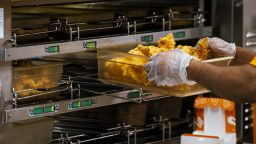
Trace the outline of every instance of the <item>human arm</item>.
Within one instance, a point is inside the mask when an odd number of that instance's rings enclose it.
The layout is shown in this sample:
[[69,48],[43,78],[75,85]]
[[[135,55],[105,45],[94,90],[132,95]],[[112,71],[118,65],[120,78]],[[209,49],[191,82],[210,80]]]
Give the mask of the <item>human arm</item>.
[[231,65],[242,65],[247,64],[256,56],[256,52],[248,49],[246,48],[236,47],[236,52],[234,60],[231,63]]
[[256,102],[256,69],[254,66],[247,64],[239,66],[225,67],[215,66],[211,64],[202,63],[202,62],[195,60],[191,60],[189,66],[187,67],[188,79],[198,82],[201,85],[207,88],[215,93],[221,97],[239,102]]
[[256,52],[254,52],[246,48],[236,47],[235,48],[235,44],[229,43],[221,39],[217,38],[209,38],[209,42],[208,46],[211,51],[212,52],[217,55],[228,56],[235,56],[231,63],[231,67],[225,68],[227,67],[220,67],[202,63],[197,61],[192,60],[188,68],[188,77],[211,90],[220,96],[237,101],[243,102],[247,101],[254,102],[256,101],[256,88],[255,90],[256,82],[256,68],[250,65],[249,64],[252,59],[256,56]]
[[[232,64],[237,66],[225,67],[215,66],[211,64],[207,64],[196,60],[192,58],[188,55],[178,50],[173,50],[168,52],[162,53],[153,58],[145,67],[149,66],[148,76],[149,80],[154,81],[159,85],[168,85],[170,86],[182,83],[191,83],[191,81],[195,81],[222,97],[228,99],[241,102],[256,102],[256,68],[249,63],[256,54],[253,52],[243,48],[236,48],[234,44],[231,44],[215,38],[211,39],[211,43],[209,47],[211,51],[218,55],[229,56],[236,56]],[[182,63],[183,59],[187,59],[186,64]],[[186,68],[186,71],[182,71],[179,69],[183,69]]]
[[[176,49],[168,52],[161,53],[153,57],[149,63],[145,65],[148,72],[148,77],[150,81],[154,81],[157,85],[164,86],[168,85],[169,86],[180,84],[182,83],[193,84],[191,81],[195,81],[207,88],[218,95],[224,98],[236,101],[243,102],[256,102],[256,68],[248,63],[240,66],[222,67],[204,63],[197,60],[185,53],[180,50]],[[186,61],[186,64],[182,63]],[[185,67],[186,71],[183,70]]]
[[211,54],[213,57],[217,57],[222,56],[220,57],[227,56],[233,56],[234,58],[231,63],[231,65],[240,65],[247,64],[256,56],[256,52],[253,51],[246,48],[237,47],[234,43],[229,43],[219,38],[215,37],[211,38],[208,38],[208,47],[211,52]]

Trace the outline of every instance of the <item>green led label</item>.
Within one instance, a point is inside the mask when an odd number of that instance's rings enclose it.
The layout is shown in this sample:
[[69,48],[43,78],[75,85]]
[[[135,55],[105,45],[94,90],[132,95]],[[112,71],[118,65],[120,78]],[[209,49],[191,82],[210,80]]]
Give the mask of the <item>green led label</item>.
[[86,42],[82,45],[84,45],[84,48],[92,49],[97,47],[97,45],[96,41],[88,41],[90,42]]
[[50,47],[46,47],[45,50],[46,53],[54,53],[59,52],[59,46],[48,46]]
[[145,35],[147,36],[142,36],[141,39],[142,42],[152,42],[153,40],[153,35]]
[[57,112],[59,108],[58,109],[58,105],[50,105],[52,106],[38,107],[31,110],[30,111],[29,115],[32,116],[40,115],[46,113]]
[[83,102],[83,106],[92,106],[93,105],[92,100],[84,100]]
[[70,106],[72,106],[69,108],[73,109],[80,108],[82,106],[82,102],[80,101],[76,101],[78,102],[72,102]]
[[89,99],[81,101],[72,102],[68,105],[68,109],[72,109],[70,110],[84,107],[89,107],[95,105],[96,104],[96,100],[94,99]]
[[133,90],[135,91],[130,91],[127,96],[127,98],[139,98],[140,94],[140,91],[138,90]]
[[56,112],[55,111],[55,106],[48,106],[44,108],[44,113]]
[[185,31],[180,31],[182,32],[178,32],[174,33],[174,37],[177,38],[185,38]]
[[44,108],[42,107],[38,108],[36,108],[31,111],[31,115],[39,115],[44,113]]
[[84,100],[82,103],[83,106],[88,107],[93,105],[96,104],[95,100],[91,99],[87,100]]

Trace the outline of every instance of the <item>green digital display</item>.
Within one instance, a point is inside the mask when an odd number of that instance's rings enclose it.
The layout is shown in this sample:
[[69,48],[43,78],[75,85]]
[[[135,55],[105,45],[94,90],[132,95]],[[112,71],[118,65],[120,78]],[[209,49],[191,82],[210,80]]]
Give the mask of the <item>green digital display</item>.
[[55,111],[55,106],[48,106],[44,108],[44,113],[56,112]]
[[38,107],[31,110],[30,111],[30,116],[34,116],[39,115],[46,113],[57,112],[58,110],[58,106],[56,105],[52,105],[50,106]]
[[92,105],[92,100],[84,100],[82,104],[84,106],[92,106],[93,104]]
[[139,98],[140,94],[140,91],[138,90],[134,90],[136,91],[131,91],[127,94],[127,98]]
[[97,45],[96,41],[88,41],[90,42],[85,42],[84,44],[84,48],[91,49],[98,47],[97,46]]
[[177,38],[185,38],[185,31],[180,31],[182,32],[178,32],[174,33],[174,37]]
[[31,111],[31,115],[39,115],[44,113],[44,108],[42,107],[38,107],[40,108],[36,108]]
[[84,100],[82,104],[82,105],[86,107],[91,106],[95,104],[95,101],[91,99],[87,100]]
[[82,106],[82,102],[80,101],[75,101],[77,102],[72,102],[71,105],[72,110],[73,109],[80,108]]
[[59,52],[59,46],[57,45],[55,46],[50,46],[45,48],[45,52],[48,53],[54,53]]
[[153,40],[153,35],[145,35],[147,36],[142,36],[141,39],[142,42],[152,42]]
[[68,106],[68,108],[72,110],[73,109],[81,108],[84,107],[88,107],[92,106],[96,104],[96,100],[94,99],[86,99],[88,100],[79,101],[71,102]]

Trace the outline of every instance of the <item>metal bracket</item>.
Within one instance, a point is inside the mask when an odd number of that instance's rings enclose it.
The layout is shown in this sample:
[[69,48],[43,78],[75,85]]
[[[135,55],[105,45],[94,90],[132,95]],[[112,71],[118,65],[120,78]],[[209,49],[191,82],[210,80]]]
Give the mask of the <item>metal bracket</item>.
[[126,100],[130,102],[141,103],[143,102],[142,98],[142,94],[140,92],[138,100],[136,100],[129,98],[121,97],[113,94],[109,94],[105,92],[100,92],[94,91],[87,89],[82,88],[81,90],[84,90],[89,92],[94,93],[98,95],[104,95],[112,97],[121,99]]

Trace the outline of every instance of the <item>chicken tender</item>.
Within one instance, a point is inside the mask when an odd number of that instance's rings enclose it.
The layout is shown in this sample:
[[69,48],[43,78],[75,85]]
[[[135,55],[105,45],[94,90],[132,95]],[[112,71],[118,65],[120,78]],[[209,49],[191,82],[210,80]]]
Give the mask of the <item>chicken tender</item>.
[[129,51],[128,53],[131,54],[143,56],[150,57],[161,52],[165,51],[167,50],[163,49],[153,46],[148,46],[138,45],[137,47]]
[[[160,38],[158,42],[157,41],[158,46],[147,46],[139,45],[135,48],[129,51],[128,53],[131,54],[136,55],[139,57],[134,56],[130,56],[114,58],[111,60],[106,62],[105,65],[106,70],[104,74],[106,75],[104,76],[113,80],[122,81],[124,81],[129,83],[133,83],[147,85],[151,85],[152,83],[147,80],[147,74],[144,70],[144,66],[148,61],[147,57],[148,58],[149,58],[157,54],[162,52],[171,50],[175,48],[175,42],[174,37],[172,33],[171,33],[166,36],[161,38]],[[200,40],[196,48],[195,47],[184,45],[186,46],[179,45],[176,47],[187,53],[201,60],[207,59],[208,53],[208,38],[203,38],[205,39]],[[190,89],[190,87],[185,85],[181,85],[180,87],[177,87],[177,90],[186,90]]]
[[169,35],[163,37],[158,40],[157,45],[158,43],[158,48],[160,48],[170,50],[174,49],[175,47],[176,41],[175,43],[174,37],[172,33],[167,34]]
[[197,47],[197,53],[199,57],[199,59],[204,60],[206,60],[208,57],[209,50],[208,47],[208,37],[204,38],[200,40],[199,41],[197,44],[196,49]]

